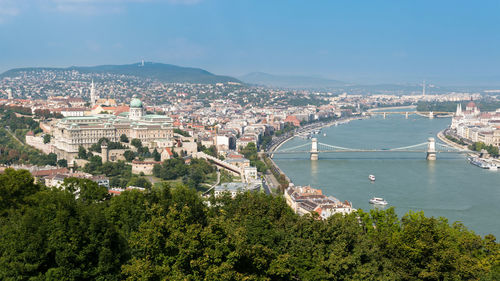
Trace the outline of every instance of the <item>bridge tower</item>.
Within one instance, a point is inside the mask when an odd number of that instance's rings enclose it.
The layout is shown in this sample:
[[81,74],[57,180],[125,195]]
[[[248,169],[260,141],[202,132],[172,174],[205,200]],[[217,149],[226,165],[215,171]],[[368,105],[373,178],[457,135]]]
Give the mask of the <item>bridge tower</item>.
[[433,119],[434,117],[434,115],[432,111],[429,112],[429,117],[428,115],[429,119]]
[[426,159],[430,161],[434,161],[436,160],[436,156],[435,139],[432,137],[430,137],[429,139],[428,137],[427,155]]
[[310,155],[310,160],[314,161],[317,160],[318,160],[319,156],[318,146],[318,142],[317,138],[312,138],[311,148]]
[[405,119],[408,119],[409,115],[407,111],[405,114]]

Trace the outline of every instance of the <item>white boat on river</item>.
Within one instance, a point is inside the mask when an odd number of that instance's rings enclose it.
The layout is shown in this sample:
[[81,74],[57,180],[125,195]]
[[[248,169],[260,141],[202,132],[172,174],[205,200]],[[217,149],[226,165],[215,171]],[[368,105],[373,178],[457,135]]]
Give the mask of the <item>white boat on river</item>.
[[371,204],[380,205],[387,205],[388,203],[383,198],[373,197],[373,198],[369,200],[370,205]]

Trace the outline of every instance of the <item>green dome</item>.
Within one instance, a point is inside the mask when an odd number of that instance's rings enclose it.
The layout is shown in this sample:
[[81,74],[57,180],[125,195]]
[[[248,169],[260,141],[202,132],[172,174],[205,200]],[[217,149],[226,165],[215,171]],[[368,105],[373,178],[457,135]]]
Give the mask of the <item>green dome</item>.
[[135,108],[142,108],[143,105],[142,104],[141,100],[138,99],[138,98],[134,98],[131,100],[130,107]]

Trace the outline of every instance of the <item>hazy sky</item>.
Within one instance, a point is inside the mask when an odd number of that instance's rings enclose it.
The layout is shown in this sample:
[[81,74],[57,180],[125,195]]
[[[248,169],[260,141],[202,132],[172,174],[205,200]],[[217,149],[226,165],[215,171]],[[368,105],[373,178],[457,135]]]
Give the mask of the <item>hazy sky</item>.
[[22,66],[53,66],[123,64],[144,60],[204,68],[218,74],[239,75],[257,71],[279,74],[295,74],[318,75],[346,81],[363,82],[415,82],[424,79],[440,83],[473,83],[500,82],[500,1],[421,0],[417,1],[295,0],[282,1],[278,0],[95,0],[0,0],[0,71]]

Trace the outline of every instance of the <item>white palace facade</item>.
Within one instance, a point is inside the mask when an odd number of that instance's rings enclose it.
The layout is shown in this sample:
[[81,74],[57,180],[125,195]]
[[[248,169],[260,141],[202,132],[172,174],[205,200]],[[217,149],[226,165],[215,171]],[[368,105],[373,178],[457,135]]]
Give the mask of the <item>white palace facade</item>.
[[86,149],[96,143],[102,138],[106,138],[113,142],[119,142],[122,134],[126,135],[129,140],[136,139],[141,140],[142,144],[151,148],[160,148],[171,147],[173,144],[173,132],[172,121],[170,117],[162,115],[146,115],[141,101],[134,97],[130,104],[130,112],[125,112],[116,116],[112,114],[100,114],[89,116],[66,117],[60,120],[53,128],[53,132],[54,140],[53,149],[60,159],[65,158],[70,164],[77,156],[80,145]]
[[488,145],[500,146],[500,108],[493,112],[480,112],[475,103],[471,101],[467,105],[465,110],[462,109],[461,104],[457,105],[457,109],[455,115],[452,119],[452,122],[450,128],[456,131],[456,134],[461,138],[466,139],[472,142],[482,142]]

